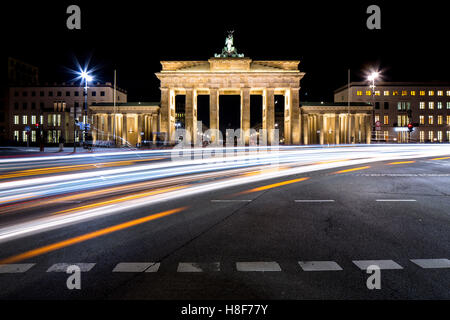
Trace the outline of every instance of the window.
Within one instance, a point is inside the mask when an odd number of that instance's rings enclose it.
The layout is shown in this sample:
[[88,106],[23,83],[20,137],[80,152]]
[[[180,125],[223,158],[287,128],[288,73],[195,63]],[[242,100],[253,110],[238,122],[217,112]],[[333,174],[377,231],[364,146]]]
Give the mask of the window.
[[26,110],[27,108],[27,104],[25,101],[23,104],[23,109]]
[[66,96],[70,96],[70,91],[66,91]]
[[29,141],[28,140],[28,138],[27,131],[22,131],[22,138],[23,142]]
[[19,141],[19,131],[15,130],[14,133],[14,141]]
[[450,109],[450,102],[447,102],[446,104],[446,108],[449,109]]
[[428,134],[428,139],[429,141],[433,141],[434,136],[434,132],[433,131],[429,131]]
[[389,102],[384,102],[384,109],[387,110],[389,109]]
[[430,90],[429,92],[428,90],[428,95],[430,96],[434,96],[435,92],[434,94],[434,91]]
[[[101,91],[100,94],[100,96],[105,96],[105,91]],[[362,96],[362,91],[361,94]]]
[[381,95],[380,91],[375,91],[375,96],[380,96]]
[[428,108],[431,110],[435,109],[434,108],[434,102],[429,102],[428,104]]
[[443,91],[441,90],[437,92],[438,97],[439,96],[443,96]]
[[36,132],[37,131],[33,130],[31,132],[31,142],[36,142]]
[[62,92],[60,91],[58,91],[57,94],[57,96],[60,96],[58,97],[62,96]]
[[15,91],[17,92],[14,92],[14,96],[17,97],[19,96],[19,92]]
[[446,91],[446,95],[449,96],[450,96],[450,90],[448,91]]
[[407,96],[407,91],[402,91],[402,96]]
[[31,104],[31,109],[34,110],[36,109],[36,104],[37,103],[33,102]]
[[74,107],[77,108],[79,107],[79,103],[78,102],[74,102]]
[[22,124],[27,124],[28,122],[28,117],[25,115],[23,115],[22,118]]
[[388,141],[389,137],[389,132],[388,131],[384,131],[384,140],[387,141]]
[[32,97],[35,97],[36,96],[36,92],[34,91],[32,91],[31,94]]
[[443,123],[443,116],[442,115],[438,115],[438,120],[437,124],[440,125],[444,124]]
[[19,115],[14,115],[14,124],[17,125],[19,124]]
[[393,96],[398,96],[399,94],[399,92],[397,91],[393,91]]
[[92,91],[91,94],[92,96],[96,96],[96,91]]
[[53,91],[49,91],[48,94],[49,97],[52,97],[53,95]]
[[19,103],[15,102],[14,105],[14,109],[17,110],[19,109]]
[[420,102],[419,104],[419,108],[422,110],[426,109],[425,108],[425,102]]
[[442,109],[442,102],[437,102],[437,109],[440,109],[438,110]]
[[425,119],[424,115],[420,115],[419,118],[419,123],[423,125],[424,123],[425,125]]
[[407,126],[408,122],[408,117],[405,115],[398,115],[397,119],[398,123],[396,124],[400,127],[404,127]]
[[447,139],[445,140],[450,141],[450,131],[447,131],[446,133]]
[[379,121],[380,121],[380,115],[376,114],[378,115],[375,115],[375,119],[374,117],[375,123]]
[[44,116],[42,115],[40,115],[40,124],[43,124],[44,122]]
[[77,91],[75,91],[74,94],[74,96],[79,96],[79,92]]
[[450,125],[450,115],[447,115],[446,118],[446,124]]
[[36,124],[36,115],[32,115],[31,118],[31,124],[34,125]]
[[379,102],[375,102],[375,109],[379,110],[380,108],[380,103]]
[[443,140],[443,136],[442,131],[438,131],[437,134],[437,138],[439,142],[442,142]]
[[45,108],[45,104],[42,102],[40,102],[40,108],[43,109]]
[[420,131],[420,142],[423,143],[425,142],[425,131]]
[[363,96],[362,91],[357,91],[357,96],[362,96],[362,94]]
[[40,91],[40,96],[43,97],[44,97],[44,91]]
[[428,117],[428,123],[429,125],[433,125],[434,123],[434,116],[430,115]]
[[366,91],[366,96],[371,96],[372,92],[370,91]]
[[425,96],[425,91],[420,91],[420,96]]
[[27,97],[28,93],[27,95],[28,92],[27,91],[23,91],[22,94],[23,97]]
[[388,125],[389,123],[389,116],[388,115],[384,115],[384,125]]
[[384,96],[389,96],[390,91],[389,93],[389,91],[384,91]]
[[410,95],[413,96],[417,95],[416,94],[416,91],[410,91]]

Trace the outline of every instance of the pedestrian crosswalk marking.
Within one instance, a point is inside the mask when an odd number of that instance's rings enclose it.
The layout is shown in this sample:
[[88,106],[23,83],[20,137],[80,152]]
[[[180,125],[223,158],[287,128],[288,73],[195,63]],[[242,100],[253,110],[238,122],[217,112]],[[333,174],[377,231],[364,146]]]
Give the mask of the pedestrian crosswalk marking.
[[378,266],[381,270],[391,270],[402,269],[404,268],[392,260],[356,260],[352,262],[362,270],[367,270],[368,267],[372,265]]
[[303,271],[341,271],[343,270],[336,262],[332,261],[299,261],[299,264]]
[[27,271],[32,268],[35,264],[33,263],[26,263],[24,264],[0,264],[0,274],[5,273],[23,273]]
[[177,272],[211,272],[211,271],[215,272],[220,271],[220,264],[219,262],[207,263],[200,263],[184,262],[178,264]]
[[237,271],[248,272],[276,272],[281,271],[281,269],[278,263],[273,261],[271,262],[238,262],[236,263],[236,267]]
[[450,260],[448,259],[411,259],[411,261],[422,268],[426,269],[443,268],[450,268]]
[[68,267],[72,265],[75,265],[79,267],[81,272],[89,272],[95,265],[95,263],[58,263],[53,265],[46,271],[49,272],[66,272]]

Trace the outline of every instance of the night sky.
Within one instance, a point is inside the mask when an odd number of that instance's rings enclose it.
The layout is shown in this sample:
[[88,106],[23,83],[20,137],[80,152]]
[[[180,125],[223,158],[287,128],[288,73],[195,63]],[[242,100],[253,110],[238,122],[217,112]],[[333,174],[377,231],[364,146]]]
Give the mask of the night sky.
[[[449,12],[442,1],[426,1],[420,5],[410,1],[370,2],[324,1],[210,1],[204,2],[146,1],[44,1],[1,3],[2,52],[36,65],[40,68],[41,82],[69,82],[73,77],[66,68],[75,68],[76,58],[83,64],[90,56],[91,66],[98,69],[94,75],[101,81],[112,81],[114,68],[118,69],[118,85],[128,90],[130,101],[159,101],[159,83],[154,74],[160,70],[159,60],[206,60],[222,50],[227,30],[235,30],[235,45],[240,52],[253,59],[301,59],[300,69],[307,73],[302,83],[301,99],[311,101],[332,101],[334,90],[347,83],[347,68],[352,68],[352,80],[359,81],[363,79],[363,71],[372,66],[379,66],[385,79],[391,81],[449,81],[449,50],[450,29],[448,19]],[[366,29],[366,7],[371,4],[378,4],[382,11],[382,31],[373,31]],[[67,30],[66,25],[66,9],[71,3],[81,6],[82,30]]]

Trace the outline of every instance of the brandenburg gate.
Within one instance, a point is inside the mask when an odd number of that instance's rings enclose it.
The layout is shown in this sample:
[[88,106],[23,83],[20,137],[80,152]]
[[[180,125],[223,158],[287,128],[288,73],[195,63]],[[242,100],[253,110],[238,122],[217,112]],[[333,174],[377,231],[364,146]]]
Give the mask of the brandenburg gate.
[[161,99],[160,103],[161,123],[161,131],[166,133],[168,139],[172,139],[175,131],[175,96],[180,95],[185,95],[185,128],[191,138],[191,143],[196,143],[197,131],[197,95],[209,95],[209,107],[210,129],[219,130],[219,95],[240,95],[240,128],[242,132],[242,143],[248,144],[250,133],[250,95],[261,95],[263,99],[262,126],[268,133],[267,142],[271,144],[274,142],[273,129],[275,129],[275,108],[274,95],[283,95],[285,100],[284,121],[284,136],[286,144],[300,144],[300,126],[299,99],[300,81],[304,75],[298,68],[300,61],[255,61],[237,53],[233,45],[233,37],[230,33],[226,40],[226,45],[221,54],[217,54],[207,61],[162,61],[162,70],[156,75],[160,81]]

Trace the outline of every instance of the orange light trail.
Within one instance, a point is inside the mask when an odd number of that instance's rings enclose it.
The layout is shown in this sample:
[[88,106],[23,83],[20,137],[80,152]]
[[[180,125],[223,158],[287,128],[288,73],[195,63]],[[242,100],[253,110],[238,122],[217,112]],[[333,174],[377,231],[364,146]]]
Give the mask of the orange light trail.
[[7,264],[14,263],[51,252],[60,249],[95,238],[121,230],[125,229],[150,221],[162,218],[182,211],[187,209],[187,206],[178,208],[154,214],[141,218],[136,219],[92,232],[79,236],[75,237],[59,242],[45,246],[32,250],[0,260],[0,264]]
[[278,187],[295,183],[304,181],[309,179],[309,177],[305,177],[303,178],[302,178],[291,180],[281,182],[264,186],[256,188],[241,192],[240,194],[245,194],[262,191]]
[[371,167],[369,166],[364,166],[366,167],[362,167],[347,169],[335,172],[335,174],[338,174],[352,172],[362,170],[368,169]]

